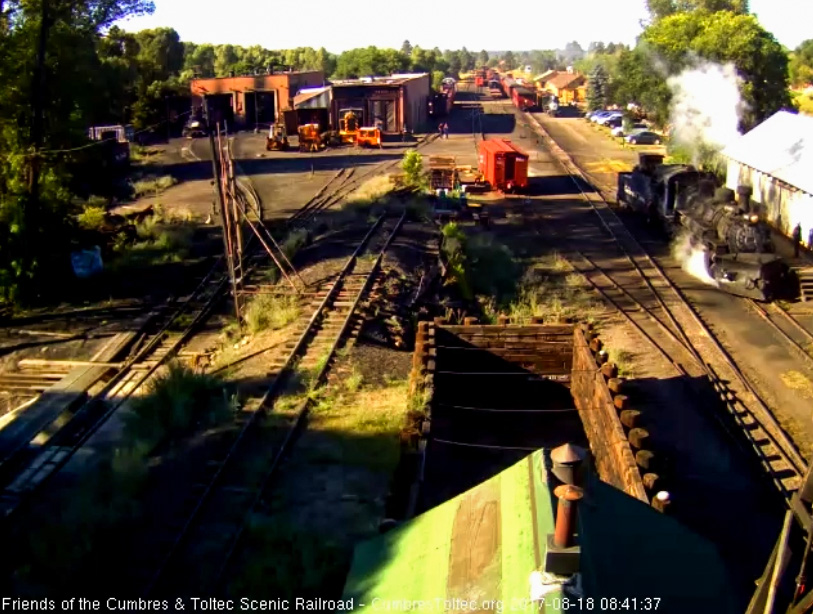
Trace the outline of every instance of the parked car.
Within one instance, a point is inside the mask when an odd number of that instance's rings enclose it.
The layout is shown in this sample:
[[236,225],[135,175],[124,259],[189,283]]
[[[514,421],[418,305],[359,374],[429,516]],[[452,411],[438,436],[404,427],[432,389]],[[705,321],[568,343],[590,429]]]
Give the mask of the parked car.
[[594,112],[587,117],[592,122],[596,122],[600,118],[610,114],[615,111],[609,110],[600,110],[595,112]]
[[616,116],[614,115],[609,117],[606,121],[604,125],[609,128],[617,128],[623,124],[623,116]]
[[[625,132],[623,128],[623,123],[612,129],[611,133],[613,137],[621,137],[625,136]],[[633,124],[630,132],[631,134],[639,131],[643,131],[647,130],[648,126],[642,122]]]
[[629,143],[634,144],[653,144],[658,145],[662,142],[664,137],[662,135],[646,130],[641,130],[627,136],[625,140]]
[[182,132],[182,136],[186,138],[194,138],[200,136],[208,136],[205,122],[196,117],[192,117],[187,122],[183,128]]
[[607,125],[607,122],[615,118],[619,118],[619,119],[623,118],[623,111],[614,111],[609,114],[598,118],[596,121],[597,124],[602,125]]

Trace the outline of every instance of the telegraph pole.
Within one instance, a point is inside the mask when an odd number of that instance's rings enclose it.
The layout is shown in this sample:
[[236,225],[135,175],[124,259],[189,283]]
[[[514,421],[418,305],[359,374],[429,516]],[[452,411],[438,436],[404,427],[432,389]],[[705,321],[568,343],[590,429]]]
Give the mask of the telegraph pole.
[[238,326],[242,327],[241,316],[235,276],[233,257],[229,239],[230,230],[227,220],[227,214],[223,196],[221,171],[219,159],[222,152],[217,152],[213,131],[214,126],[210,120],[208,102],[207,98],[203,95],[204,114],[212,157],[213,174],[215,179],[215,191],[217,195],[219,206],[225,255],[231,284],[235,310]]

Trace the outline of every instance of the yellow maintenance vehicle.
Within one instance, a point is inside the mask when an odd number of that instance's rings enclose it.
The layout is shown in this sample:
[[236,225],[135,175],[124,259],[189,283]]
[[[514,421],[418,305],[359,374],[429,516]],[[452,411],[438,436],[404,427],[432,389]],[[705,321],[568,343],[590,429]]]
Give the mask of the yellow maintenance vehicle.
[[281,124],[277,124],[272,126],[267,137],[266,146],[266,151],[283,151],[288,149],[289,145],[285,128],[285,126]]
[[358,130],[356,141],[356,146],[367,147],[375,147],[382,148],[381,132],[379,128],[375,127],[363,127]]
[[314,152],[323,150],[326,146],[326,140],[324,136],[320,131],[320,127],[318,123],[313,123],[298,126],[299,140],[299,148],[300,152]]
[[348,110],[343,112],[339,120],[339,138],[342,144],[356,144],[360,121],[358,116],[354,110]]

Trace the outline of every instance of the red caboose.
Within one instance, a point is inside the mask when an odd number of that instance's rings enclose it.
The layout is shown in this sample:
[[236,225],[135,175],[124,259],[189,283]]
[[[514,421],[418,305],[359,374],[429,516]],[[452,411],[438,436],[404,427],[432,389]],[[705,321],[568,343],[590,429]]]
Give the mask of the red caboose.
[[526,188],[528,184],[528,155],[509,141],[502,139],[481,140],[479,147],[479,170],[492,188],[509,192]]

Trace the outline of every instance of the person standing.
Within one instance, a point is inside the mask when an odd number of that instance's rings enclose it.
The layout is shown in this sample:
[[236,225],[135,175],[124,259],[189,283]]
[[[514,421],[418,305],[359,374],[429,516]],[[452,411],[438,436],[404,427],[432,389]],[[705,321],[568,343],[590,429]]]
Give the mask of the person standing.
[[797,224],[794,229],[792,235],[794,247],[794,258],[799,258],[799,253],[800,245],[802,237],[802,232],[801,225]]
[[443,130],[444,138],[448,140],[449,134],[449,130],[448,123],[444,122],[443,126]]

